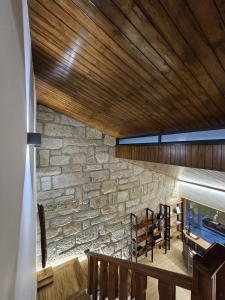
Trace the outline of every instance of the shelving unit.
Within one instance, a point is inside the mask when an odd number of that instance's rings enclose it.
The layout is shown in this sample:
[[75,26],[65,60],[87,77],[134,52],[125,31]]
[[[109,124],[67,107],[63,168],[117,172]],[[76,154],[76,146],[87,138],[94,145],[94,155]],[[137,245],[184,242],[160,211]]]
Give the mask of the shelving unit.
[[154,245],[152,226],[153,228],[154,218],[154,213],[151,209],[147,208],[146,207],[145,218],[146,219],[144,219],[139,222],[138,223],[138,218],[135,214],[131,213],[130,215],[131,223],[131,261],[135,258],[136,263],[138,258],[139,257],[145,254],[146,258],[148,256],[148,252],[151,251],[151,261],[153,261],[153,243]]
[[165,255],[167,252],[167,250],[170,250],[170,219],[171,213],[170,215],[171,209],[170,211],[170,206],[169,206],[165,204],[160,204],[160,215],[162,215],[164,219],[164,230],[163,228],[164,241]]
[[170,223],[171,231],[171,238],[180,238],[183,240],[184,219],[184,217],[183,202],[184,201],[181,200],[171,203],[170,204],[171,215],[170,213],[171,221],[171,225]]

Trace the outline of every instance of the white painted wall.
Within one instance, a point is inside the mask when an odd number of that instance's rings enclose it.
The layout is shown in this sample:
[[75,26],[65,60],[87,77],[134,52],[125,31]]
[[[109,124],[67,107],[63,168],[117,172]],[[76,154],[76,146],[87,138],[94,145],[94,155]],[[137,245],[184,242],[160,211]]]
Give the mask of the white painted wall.
[[225,192],[217,191],[212,189],[194,185],[192,184],[182,182],[178,182],[178,184],[179,196],[188,199],[192,200],[199,203],[225,212]]
[[[33,82],[33,78],[30,55],[30,43],[27,25],[26,26],[26,35],[23,34],[23,20],[22,15],[26,16],[26,1],[22,0],[0,0],[0,7],[0,122],[0,300],[31,300],[35,299],[36,282],[35,277],[35,270],[36,266],[35,261],[35,242],[36,206],[34,196],[33,180],[34,164],[34,151],[26,146],[27,133],[28,127],[33,131],[35,112]],[[25,61],[24,50],[26,50],[26,56],[28,60]],[[25,37],[26,45],[24,43]]]

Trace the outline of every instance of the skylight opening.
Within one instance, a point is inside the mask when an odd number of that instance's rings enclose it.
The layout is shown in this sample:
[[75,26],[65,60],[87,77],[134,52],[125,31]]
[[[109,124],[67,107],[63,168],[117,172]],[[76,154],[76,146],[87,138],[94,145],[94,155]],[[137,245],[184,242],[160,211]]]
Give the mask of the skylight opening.
[[140,137],[126,138],[118,139],[118,144],[122,145],[133,144],[149,144],[158,143],[159,141],[159,136],[146,136],[144,137]]
[[200,141],[219,140],[224,140],[225,138],[225,129],[221,129],[217,130],[211,130],[205,131],[191,132],[175,134],[163,135],[161,137],[161,141],[162,143],[179,142],[185,142]]
[[139,137],[122,138],[117,140],[117,143],[120,145],[142,144],[148,144],[167,143],[188,142],[208,141],[212,141],[225,140],[225,129],[219,129],[217,130],[212,130],[202,131],[190,132],[173,134],[159,135]]

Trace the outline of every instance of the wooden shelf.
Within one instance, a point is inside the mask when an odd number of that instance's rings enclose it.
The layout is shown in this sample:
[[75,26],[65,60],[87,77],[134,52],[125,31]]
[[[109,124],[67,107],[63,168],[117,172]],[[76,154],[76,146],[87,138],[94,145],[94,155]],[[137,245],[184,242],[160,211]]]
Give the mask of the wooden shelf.
[[153,225],[152,221],[150,220],[149,219],[147,223],[147,221],[143,221],[137,224],[138,225],[133,225],[133,229],[136,230],[142,229],[146,227],[148,226],[146,225]]
[[186,230],[183,230],[183,232],[186,238],[190,240],[202,248],[206,250],[211,246],[211,244],[205,240],[199,237],[197,240],[193,238],[189,235],[188,235]]
[[137,237],[136,242],[138,244],[146,240],[147,238],[147,234],[145,233]]
[[172,233],[172,238],[176,238],[181,236],[182,232],[180,231],[176,231]]

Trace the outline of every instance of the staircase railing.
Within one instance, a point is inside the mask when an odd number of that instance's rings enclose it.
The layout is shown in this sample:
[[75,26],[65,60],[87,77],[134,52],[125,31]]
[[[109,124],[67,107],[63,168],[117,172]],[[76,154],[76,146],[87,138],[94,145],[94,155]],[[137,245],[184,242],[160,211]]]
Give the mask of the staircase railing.
[[89,250],[85,251],[88,259],[88,286],[87,291],[93,300],[100,299],[106,299],[113,300],[117,298],[124,300],[131,296],[131,299],[146,300],[147,280],[148,276],[158,279],[159,300],[176,300],[176,286],[186,289],[191,291],[191,300],[225,300],[225,247],[215,243],[206,253],[202,258],[199,254],[194,256],[193,267],[193,277],[188,276],[150,266],[96,253],[90,252]]

